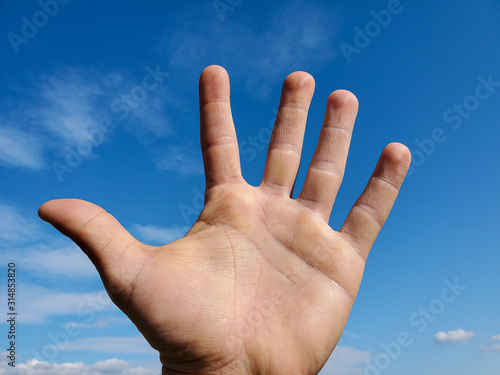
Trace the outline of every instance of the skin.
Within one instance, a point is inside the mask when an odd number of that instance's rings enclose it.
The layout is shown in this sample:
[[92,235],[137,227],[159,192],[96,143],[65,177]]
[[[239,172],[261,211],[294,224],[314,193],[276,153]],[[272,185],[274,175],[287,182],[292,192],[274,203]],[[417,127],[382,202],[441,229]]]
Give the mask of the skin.
[[329,216],[343,176],[352,131],[358,107],[357,98],[351,93],[340,89],[328,97],[324,121],[317,146],[300,195],[294,200],[291,196],[299,165],[307,114],[314,89],[314,79],[305,72],[291,73],[284,82],[279,109],[270,143],[262,183],[256,187],[247,184],[241,174],[238,146],[229,103],[229,79],[225,69],[211,65],[201,73],[200,90],[201,143],[206,176],[205,206],[195,224],[184,237],[167,245],[155,247],[142,244],[130,235],[111,214],[89,202],[73,199],[52,200],[40,206],[39,215],[77,243],[94,263],[112,300],[127,314],[152,346],[159,351],[164,374],[317,374],[330,356],[342,333],[360,285],[368,253],[392,207],[410,163],[410,152],[405,146],[395,143],[386,146],[364,191],[356,202],[339,232],[328,226]]

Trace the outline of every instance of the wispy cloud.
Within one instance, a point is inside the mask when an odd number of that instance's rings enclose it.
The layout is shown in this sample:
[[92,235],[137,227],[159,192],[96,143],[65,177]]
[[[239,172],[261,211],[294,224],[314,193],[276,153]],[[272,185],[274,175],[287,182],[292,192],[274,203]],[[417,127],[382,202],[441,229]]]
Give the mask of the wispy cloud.
[[40,124],[56,137],[68,143],[76,142],[85,139],[85,132],[99,117],[96,102],[104,95],[107,79],[95,73],[85,76],[76,69],[65,69],[44,78],[39,89],[39,96],[40,100],[31,110],[32,122]]
[[348,331],[344,331],[343,334],[344,336],[348,336],[348,337],[356,339],[357,338],[359,338],[359,335],[356,334]]
[[0,203],[0,245],[5,245],[14,243],[21,244],[37,239],[41,234],[40,228],[36,218],[23,211],[22,209],[16,206],[4,203]]
[[498,344],[494,345],[485,345],[481,346],[482,349],[486,351],[500,351],[500,345]]
[[38,138],[25,131],[8,126],[3,126],[0,120],[0,165],[7,167],[17,167],[35,170],[40,170],[46,167],[46,163],[43,159],[43,155],[44,149],[42,144]]
[[158,86],[153,92],[149,92],[147,99],[141,102],[135,107],[130,110],[130,120],[125,122],[124,127],[141,142],[146,143],[159,137],[165,137],[173,134],[174,131],[168,110],[172,108],[172,101],[174,101],[166,85],[162,86]]
[[59,246],[60,241],[55,241],[49,245],[40,244],[34,247],[30,247],[10,252],[11,258],[16,259],[19,264],[22,264],[23,269],[30,271],[33,275],[42,275],[48,278],[53,277],[76,278],[97,278],[98,274],[88,257],[75,245]]
[[104,319],[99,319],[93,323],[71,322],[66,323],[65,325],[70,325],[71,327],[89,329],[104,329],[117,324],[132,324],[128,318],[115,316],[113,317],[108,317]]
[[[492,345],[483,345],[482,348],[483,350],[490,351],[500,351],[500,344],[494,344]],[[500,335],[496,335],[491,337],[491,341],[500,341]]]
[[[102,118],[108,118],[112,121],[122,123],[123,127],[140,139],[144,138],[146,133],[150,133],[157,137],[170,134],[171,130],[166,112],[168,108],[168,102],[171,97],[166,81],[169,72],[164,72],[162,66],[152,64],[153,68],[146,66],[136,77],[127,72],[100,72],[90,69],[85,70],[72,68],[63,69],[45,78],[39,90],[39,95],[42,99],[32,111],[32,115],[46,128],[58,138],[70,142],[77,142],[88,138],[86,131],[94,126]],[[143,83],[146,76],[151,77],[152,73],[158,74],[158,69],[163,76],[157,79],[161,82],[151,79],[148,83],[155,82],[151,88],[145,89]]]
[[141,367],[131,368],[130,364],[122,360],[114,358],[92,364],[83,364],[82,362],[72,363],[54,363],[42,362],[35,359],[29,360],[25,363],[16,364],[16,369],[9,368],[5,362],[1,364],[0,375],[20,374],[27,375],[115,375],[157,375],[160,369],[148,369]]
[[0,125],[0,165],[8,167],[21,167],[36,170],[42,170],[48,163],[47,156],[55,152],[60,154],[65,153],[66,146],[73,146],[78,142],[88,138],[86,131],[96,126],[98,120],[102,117],[105,110],[105,99],[123,79],[117,73],[101,74],[91,69],[73,68],[61,68],[51,73],[38,77],[24,88],[25,95],[6,111]]
[[[248,89],[265,96],[271,88],[268,82],[281,82],[284,73],[289,73],[294,69],[303,69],[331,60],[334,54],[335,38],[341,26],[331,6],[322,6],[301,1],[291,1],[286,6],[269,3],[269,7],[275,7],[274,11],[266,12],[254,21],[260,25],[251,27],[250,23],[242,24],[227,21],[221,24],[216,16],[211,25],[203,24],[203,30],[190,29],[175,33],[167,32],[163,40],[171,66],[177,69],[191,68],[205,61],[218,61],[240,71],[239,76],[247,78],[246,84]],[[185,17],[193,18],[197,16],[193,12]],[[245,46],[242,48],[235,48],[235,46]],[[264,18],[268,13],[272,16]],[[243,11],[239,7],[237,11]]]
[[0,243],[4,248],[2,255],[7,259],[15,261],[31,274],[48,278],[54,277],[77,278],[96,278],[98,275],[93,265],[83,252],[69,240],[47,234],[43,229],[41,221],[34,210],[30,212],[12,204],[0,203]]
[[135,337],[100,337],[80,338],[69,341],[68,345],[62,350],[73,351],[77,351],[84,350],[102,353],[125,354],[150,354],[154,355],[158,352],[152,348],[142,335]]
[[105,291],[99,291],[88,293],[72,293],[56,292],[35,285],[27,284],[22,284],[18,286],[19,294],[23,296],[19,301],[19,310],[22,311],[22,320],[24,324],[40,324],[44,323],[50,318],[55,316],[72,315],[79,317],[77,320],[88,320],[89,318],[96,319],[102,312],[119,311],[111,301]]
[[363,374],[363,365],[370,360],[371,356],[370,352],[366,351],[361,351],[351,347],[337,346],[327,363],[321,372],[321,374],[327,375],[359,375]]
[[[40,77],[25,88],[26,95],[13,108],[9,108],[0,120],[0,166],[41,170],[48,164],[47,156],[56,154],[64,157],[67,153],[67,147],[77,148],[78,144],[92,139],[92,133],[103,119],[116,123],[122,123],[123,128],[142,141],[152,135],[156,138],[166,136],[172,132],[167,114],[169,94],[167,85],[156,83],[148,91],[142,86],[145,77],[155,72],[155,68],[146,67],[136,77],[127,72],[101,72],[88,68],[64,67]],[[146,96],[134,99],[139,91]],[[82,156],[89,157],[91,153]],[[99,144],[105,140],[100,139]]]
[[462,329],[456,329],[458,330],[450,331],[446,332],[442,331],[435,334],[435,339],[437,344],[444,344],[456,342],[465,343],[469,341],[475,335],[473,331],[466,331]]
[[140,225],[138,224],[134,226],[134,232],[139,240],[151,245],[163,245],[167,244],[184,236],[189,228],[187,227],[177,227],[167,228],[151,225]]
[[188,148],[183,148],[176,146],[169,146],[164,154],[157,159],[157,167],[161,170],[176,171],[182,174],[189,175],[201,175],[203,172],[203,162],[200,153]]

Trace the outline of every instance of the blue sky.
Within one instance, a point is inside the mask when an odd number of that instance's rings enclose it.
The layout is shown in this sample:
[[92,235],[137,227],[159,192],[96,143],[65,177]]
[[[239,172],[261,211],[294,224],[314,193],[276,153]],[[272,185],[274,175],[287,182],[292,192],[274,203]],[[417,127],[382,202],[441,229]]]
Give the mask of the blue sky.
[[[316,78],[316,90],[310,112],[296,191],[302,183],[317,140],[328,93],[341,88],[354,91],[360,103],[346,174],[329,224],[338,229],[367,180],[384,145],[396,140],[412,149],[413,165],[392,213],[368,259],[364,280],[343,337],[321,374],[351,375],[362,374],[497,375],[500,367],[500,241],[499,164],[500,52],[500,5],[498,1],[291,1],[222,1],[181,2],[150,1],[139,3],[128,0],[113,5],[96,1],[0,2],[0,221],[1,273],[6,274],[8,261],[17,263],[18,305],[18,366],[27,374],[93,374],[148,375],[159,374],[159,359],[124,315],[108,301],[94,267],[75,245],[37,218],[37,207],[51,198],[74,197],[92,201],[114,214],[133,235],[149,244],[162,244],[182,236],[200,211],[204,184],[199,138],[197,83],[200,72],[209,64],[220,64],[228,70],[231,80],[233,114],[238,135],[244,176],[250,184],[258,184],[262,176],[267,142],[277,108],[282,80],[294,70],[306,70]],[[0,374],[14,374],[2,354]],[[6,334],[2,334],[2,348],[7,349]],[[7,332],[5,318],[0,329]]]

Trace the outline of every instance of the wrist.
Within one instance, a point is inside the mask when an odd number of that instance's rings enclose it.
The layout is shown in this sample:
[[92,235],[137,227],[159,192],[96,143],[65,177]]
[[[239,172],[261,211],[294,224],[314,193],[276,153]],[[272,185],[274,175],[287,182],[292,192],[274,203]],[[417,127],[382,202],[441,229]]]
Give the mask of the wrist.
[[[161,375],[254,375],[256,372],[249,370],[249,366],[242,364],[238,364],[234,362],[229,363],[221,366],[217,366],[213,364],[204,366],[204,370],[193,368],[195,366],[191,366],[187,365],[185,368],[182,364],[173,365],[172,363],[167,363],[160,358],[162,365],[162,370]],[[176,370],[172,369],[172,367],[176,367]],[[179,367],[184,367],[180,370]]]
[[164,366],[162,366],[162,371],[161,375],[252,375],[254,374],[250,372],[245,370],[241,370],[239,371],[235,369],[234,370],[224,369],[217,370],[208,372],[181,372],[173,371],[168,369]]

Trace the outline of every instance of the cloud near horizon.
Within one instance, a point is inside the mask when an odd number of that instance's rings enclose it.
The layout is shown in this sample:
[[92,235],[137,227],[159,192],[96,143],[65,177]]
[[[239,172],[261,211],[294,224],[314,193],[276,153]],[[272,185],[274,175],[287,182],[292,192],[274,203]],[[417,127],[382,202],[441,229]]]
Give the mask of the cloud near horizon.
[[73,363],[52,363],[44,362],[33,359],[29,360],[24,363],[16,364],[16,368],[9,367],[3,360],[0,364],[0,375],[16,375],[20,374],[25,375],[111,375],[158,375],[161,369],[150,369],[141,367],[131,368],[128,362],[114,358],[104,361],[98,362],[91,364],[85,364],[81,362]]

